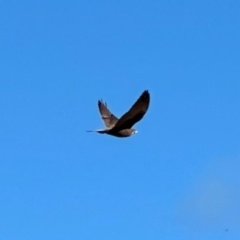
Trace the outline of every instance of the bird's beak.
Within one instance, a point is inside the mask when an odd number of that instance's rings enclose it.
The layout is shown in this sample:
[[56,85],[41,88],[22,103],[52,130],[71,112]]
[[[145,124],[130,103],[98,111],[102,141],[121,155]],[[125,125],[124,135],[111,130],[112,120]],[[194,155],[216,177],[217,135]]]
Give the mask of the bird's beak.
[[138,133],[137,129],[136,131],[135,129],[135,134]]

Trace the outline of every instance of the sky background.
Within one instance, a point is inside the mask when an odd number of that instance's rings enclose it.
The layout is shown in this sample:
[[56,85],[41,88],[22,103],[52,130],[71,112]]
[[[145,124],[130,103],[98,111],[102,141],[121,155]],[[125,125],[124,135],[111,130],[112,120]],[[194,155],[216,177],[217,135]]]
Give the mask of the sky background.
[[[7,240],[77,239],[84,240],[134,240],[158,239],[171,240],[240,240],[240,93],[240,0],[222,0],[116,1],[62,1],[29,1],[8,0],[0,3],[0,217],[0,239]],[[94,133],[85,133],[90,129],[102,128],[103,124],[97,108],[97,99],[104,99],[113,113],[119,117],[126,112],[145,89],[151,93],[151,105],[143,120],[136,125],[139,133],[129,138],[121,139]]]

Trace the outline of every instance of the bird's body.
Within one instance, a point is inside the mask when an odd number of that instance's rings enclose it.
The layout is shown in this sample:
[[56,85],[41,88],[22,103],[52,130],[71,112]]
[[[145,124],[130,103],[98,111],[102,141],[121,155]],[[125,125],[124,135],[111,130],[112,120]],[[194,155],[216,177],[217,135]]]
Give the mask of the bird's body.
[[104,129],[102,130],[96,130],[95,132],[101,133],[102,134],[106,134],[118,137],[128,137],[132,135],[133,134],[137,133],[137,131],[133,129],[125,129],[117,131],[113,131],[110,129]]
[[132,128],[134,124],[142,119],[148,109],[150,101],[150,96],[148,91],[144,91],[142,94],[130,109],[128,112],[127,112],[119,119],[111,113],[109,109],[107,108],[107,104],[102,101],[98,100],[98,107],[103,120],[106,126],[106,129],[101,129],[93,131],[88,131],[91,132],[98,132],[98,133],[111,135],[117,137],[128,137],[138,132],[136,130]]

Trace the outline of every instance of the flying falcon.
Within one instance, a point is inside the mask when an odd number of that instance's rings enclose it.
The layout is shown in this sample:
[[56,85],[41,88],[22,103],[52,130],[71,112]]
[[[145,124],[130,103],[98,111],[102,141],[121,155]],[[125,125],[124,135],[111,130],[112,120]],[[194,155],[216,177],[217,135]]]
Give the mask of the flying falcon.
[[147,111],[149,106],[150,100],[150,96],[149,91],[145,90],[138,99],[133,105],[128,112],[127,112],[119,119],[114,115],[111,112],[107,107],[107,104],[102,101],[98,100],[98,108],[106,127],[105,129],[93,130],[87,132],[95,132],[103,134],[106,134],[118,137],[128,137],[138,132],[136,130],[132,128],[134,124],[141,120]]

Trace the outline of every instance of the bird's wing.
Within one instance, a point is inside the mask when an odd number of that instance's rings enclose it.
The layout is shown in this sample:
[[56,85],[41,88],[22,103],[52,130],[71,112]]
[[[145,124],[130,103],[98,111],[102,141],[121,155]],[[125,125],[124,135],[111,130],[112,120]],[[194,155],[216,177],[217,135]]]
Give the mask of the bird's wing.
[[117,130],[128,129],[132,127],[135,123],[141,120],[147,111],[149,106],[150,100],[150,95],[148,91],[146,90],[145,90],[134,104],[130,109],[130,110],[123,115],[118,121],[114,127],[113,130]]
[[118,120],[118,118],[111,113],[107,107],[107,104],[105,103],[101,100],[101,102],[99,99],[98,104],[99,111],[105,124],[107,128],[111,128],[115,126],[115,125]]

